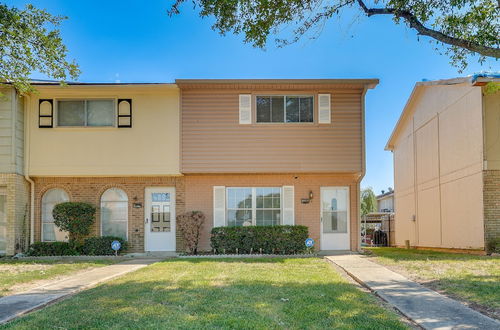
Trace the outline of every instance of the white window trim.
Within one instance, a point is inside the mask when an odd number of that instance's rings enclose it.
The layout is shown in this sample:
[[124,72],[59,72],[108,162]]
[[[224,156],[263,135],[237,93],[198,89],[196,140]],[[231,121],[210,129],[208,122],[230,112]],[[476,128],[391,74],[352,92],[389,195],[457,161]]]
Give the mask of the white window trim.
[[[61,190],[65,192],[68,197],[68,201],[71,201],[71,197],[67,191],[65,189],[57,187],[56,187],[46,190],[42,195],[40,201],[40,237],[41,235],[40,240],[42,242],[59,242],[61,241],[53,240],[45,240],[44,237],[44,224],[47,223],[43,221],[43,199],[46,194],[50,191],[55,190]],[[68,234],[68,239],[69,237],[69,232]]]
[[[53,128],[60,128],[64,129],[69,128],[100,129],[117,128],[118,101],[118,97],[95,97],[91,98],[54,98],[53,105]],[[86,102],[94,100],[109,100],[113,101],[113,108],[114,112],[113,117],[113,125],[109,126],[87,126],[87,118],[86,114],[87,110]],[[85,103],[84,110],[85,108],[85,125],[81,126],[60,126],[58,123],[58,101],[84,101]]]
[[[256,189],[261,188],[280,188],[280,221],[278,225],[282,225],[283,221],[283,187],[279,186],[260,186],[256,187],[225,187],[226,191],[225,192],[226,203],[225,208],[225,226],[229,226],[229,220],[227,214],[229,210],[252,210],[252,217],[251,221],[253,226],[257,226],[256,221],[257,206],[256,203]],[[236,209],[230,208],[229,209],[227,201],[229,200],[228,189],[252,189],[252,208],[248,209],[248,208],[241,208]],[[262,209],[263,211],[267,209]]]
[[[268,94],[270,95],[264,94],[255,95],[254,103],[255,105],[255,123],[258,124],[287,124],[295,125],[296,124],[314,124],[316,119],[315,113],[316,111],[316,99],[315,94]],[[313,97],[313,110],[312,108],[313,120],[310,122],[286,122],[286,97]],[[283,97],[284,101],[284,122],[258,122],[257,97]],[[300,114],[300,108],[299,111]]]
[[129,236],[129,205],[130,199],[129,201],[128,195],[126,191],[120,188],[116,187],[113,187],[106,189],[101,195],[99,202],[99,211],[100,231],[100,236],[103,237],[103,228],[102,213],[101,208],[102,210],[102,196],[109,190],[115,188],[119,189],[123,191],[127,197],[127,201],[119,201],[122,202],[126,202],[127,204],[127,213],[126,228],[126,239],[124,240],[128,241]]

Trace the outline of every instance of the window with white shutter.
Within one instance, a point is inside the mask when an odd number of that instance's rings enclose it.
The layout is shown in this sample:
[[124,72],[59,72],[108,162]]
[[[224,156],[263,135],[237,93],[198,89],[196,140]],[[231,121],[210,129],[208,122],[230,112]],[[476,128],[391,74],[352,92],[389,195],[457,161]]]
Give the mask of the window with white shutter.
[[331,123],[331,95],[329,94],[318,94],[318,122],[321,124],[327,124]]
[[251,124],[252,120],[251,111],[251,95],[249,94],[240,94],[239,97],[239,123],[242,124]]
[[214,186],[213,189],[213,227],[221,227],[226,225],[225,215],[226,213],[226,203],[225,198],[226,194],[226,190],[224,186]]
[[294,217],[294,186],[284,186],[282,187],[283,213],[282,224],[285,225],[293,225],[295,224]]

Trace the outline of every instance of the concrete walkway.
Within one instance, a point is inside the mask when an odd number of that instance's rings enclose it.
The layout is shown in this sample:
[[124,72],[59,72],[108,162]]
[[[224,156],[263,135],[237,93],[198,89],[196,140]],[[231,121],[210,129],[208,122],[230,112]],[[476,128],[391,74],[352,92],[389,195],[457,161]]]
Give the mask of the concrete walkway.
[[57,280],[25,292],[0,298],[0,324],[5,323],[19,316],[54,302],[67,296],[109,280],[144,267],[155,262],[159,261],[159,259],[137,259],[127,261],[112,265],[93,269],[61,280]]
[[326,258],[343,269],[356,280],[373,291],[379,296],[392,305],[403,314],[425,329],[500,329],[500,322],[486,316],[467,307],[458,301],[448,298],[380,265],[370,261],[366,257],[356,254],[344,255],[327,256]]

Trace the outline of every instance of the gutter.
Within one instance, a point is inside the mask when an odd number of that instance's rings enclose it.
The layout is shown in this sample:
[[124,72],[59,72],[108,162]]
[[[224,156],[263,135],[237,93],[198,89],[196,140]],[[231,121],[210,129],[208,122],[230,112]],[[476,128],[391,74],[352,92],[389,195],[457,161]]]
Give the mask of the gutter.
[[26,100],[24,109],[25,111],[24,136],[24,176],[25,180],[29,182],[30,186],[30,210],[29,214],[30,220],[30,245],[34,243],[34,231],[35,227],[34,218],[35,204],[34,206],[35,198],[35,183],[29,175],[30,146],[30,132],[29,128],[30,120],[31,96],[25,94]]
[[[365,100],[366,94],[368,89],[375,87],[365,85],[362,92],[361,97],[361,101],[362,121],[361,125],[362,141],[362,149],[361,153],[362,165],[362,170],[359,178],[358,185],[358,194],[357,198],[360,204],[361,198],[360,184],[366,173],[366,143],[365,134],[366,136],[365,129],[365,105],[366,101]],[[358,237],[356,250],[361,252],[361,218],[362,220],[361,211],[359,204],[357,208],[358,209],[357,213],[358,217],[357,236]]]

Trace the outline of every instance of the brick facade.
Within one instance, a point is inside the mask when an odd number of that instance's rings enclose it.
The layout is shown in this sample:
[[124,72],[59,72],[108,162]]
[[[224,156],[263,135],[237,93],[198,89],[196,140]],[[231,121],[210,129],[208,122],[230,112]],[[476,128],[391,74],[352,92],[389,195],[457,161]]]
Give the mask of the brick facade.
[[[144,252],[144,208],[133,208],[132,203],[139,202],[144,203],[144,193],[146,187],[165,186],[176,188],[176,215],[186,211],[200,210],[207,216],[207,222],[203,230],[201,245],[202,250],[210,250],[210,231],[212,227],[213,215],[213,186],[276,186],[293,185],[295,189],[295,224],[308,226],[311,237],[315,239],[317,248],[320,248],[320,187],[337,186],[348,186],[350,190],[350,237],[351,250],[359,250],[359,183],[354,176],[347,175],[319,174],[302,174],[298,175],[288,174],[239,174],[237,175],[195,175],[163,177],[42,177],[34,178],[35,184],[35,241],[41,241],[41,202],[43,194],[50,189],[59,188],[67,192],[71,201],[86,202],[97,206],[96,221],[92,230],[92,235],[100,236],[100,217],[99,208],[101,195],[109,188],[116,187],[124,190],[129,197],[128,222],[129,252]],[[301,204],[301,198],[308,198],[310,190],[314,196],[309,204]],[[182,241],[177,231],[177,250],[182,251]]]
[[483,171],[483,192],[484,216],[485,247],[487,247],[489,242],[500,239],[500,170],[489,170],[487,171]]
[[[96,220],[92,230],[92,235],[100,236],[100,215],[99,208],[101,195],[108,189],[114,187],[122,189],[127,193],[129,201],[128,216],[128,230],[129,252],[144,252],[144,216],[145,188],[158,186],[175,187],[176,191],[176,215],[184,212],[185,189],[183,177],[179,176],[163,176],[159,177],[42,177],[34,178],[35,184],[35,241],[41,241],[41,200],[44,193],[48,190],[54,188],[59,188],[65,190],[68,194],[71,201],[80,202],[87,202],[97,207]],[[182,242],[177,232],[177,250],[181,250]],[[139,202],[143,204],[143,208],[134,208],[132,204],[135,202]]]
[[[186,211],[198,210],[204,212],[207,218],[207,223],[203,230],[201,248],[206,250],[210,249],[210,232],[212,228],[213,210],[213,186],[256,187],[262,187],[283,186],[287,185],[294,186],[295,198],[295,225],[308,225],[310,235],[316,242],[316,248],[319,249],[320,245],[320,187],[337,186],[348,186],[350,190],[350,240],[351,250],[355,251],[359,249],[359,183],[355,176],[331,174],[238,174],[230,175],[185,175],[186,195]],[[301,198],[308,198],[310,190],[314,196],[309,204],[301,204]]]
[[0,185],[6,196],[6,217],[7,221],[6,228],[6,255],[14,255],[15,253],[24,251],[29,243],[29,184],[22,175],[16,174],[0,174]]

